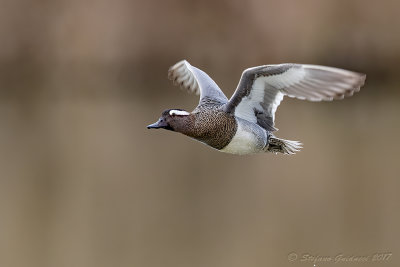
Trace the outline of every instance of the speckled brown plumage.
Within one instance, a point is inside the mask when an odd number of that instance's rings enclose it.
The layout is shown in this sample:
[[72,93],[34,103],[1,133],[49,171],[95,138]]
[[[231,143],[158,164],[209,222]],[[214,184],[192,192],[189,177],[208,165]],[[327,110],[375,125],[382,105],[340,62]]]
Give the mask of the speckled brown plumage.
[[229,144],[236,132],[237,128],[237,124],[233,115],[225,113],[219,106],[199,106],[185,121],[185,123],[181,124],[177,127],[175,125],[174,130],[207,144],[212,147],[217,149],[221,149]]

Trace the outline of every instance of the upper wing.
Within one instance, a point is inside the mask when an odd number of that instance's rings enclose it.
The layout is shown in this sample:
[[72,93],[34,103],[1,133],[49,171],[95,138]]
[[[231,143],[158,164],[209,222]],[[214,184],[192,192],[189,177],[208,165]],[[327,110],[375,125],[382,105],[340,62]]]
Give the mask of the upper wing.
[[174,84],[180,84],[181,87],[189,91],[200,95],[199,105],[212,103],[219,104],[224,104],[228,102],[227,97],[223,93],[218,86],[206,73],[199,69],[195,67],[190,65],[186,60],[182,60],[174,65],[169,69],[168,75],[169,79],[173,80]]
[[330,101],[334,99],[342,99],[345,97],[353,95],[353,93],[359,91],[365,80],[366,75],[337,68],[314,65],[290,64],[281,64],[279,65],[270,65],[262,66],[246,69],[243,73],[237,88],[234,94],[225,107],[225,111],[232,113],[236,116],[258,124],[267,130],[271,131],[276,130],[274,127],[275,113],[277,108],[285,95],[305,100],[314,101]]

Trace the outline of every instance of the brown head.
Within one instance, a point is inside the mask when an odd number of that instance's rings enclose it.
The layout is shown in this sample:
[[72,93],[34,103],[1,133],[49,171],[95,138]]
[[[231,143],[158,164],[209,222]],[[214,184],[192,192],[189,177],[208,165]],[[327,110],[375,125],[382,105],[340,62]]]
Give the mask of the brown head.
[[164,111],[158,121],[154,123],[147,126],[148,129],[155,129],[162,128],[168,130],[179,132],[183,133],[188,130],[189,124],[191,120],[190,119],[190,113],[184,110],[180,109],[169,109]]

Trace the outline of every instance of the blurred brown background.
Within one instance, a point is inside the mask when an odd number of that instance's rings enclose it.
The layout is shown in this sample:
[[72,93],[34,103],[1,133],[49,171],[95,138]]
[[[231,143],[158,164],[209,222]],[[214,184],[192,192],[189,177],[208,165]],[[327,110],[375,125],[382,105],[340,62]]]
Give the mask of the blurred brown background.
[[[339,254],[371,257],[367,262],[327,263],[317,262],[316,266],[399,266],[400,248],[399,144],[400,126],[400,67],[399,1],[332,0],[268,1],[102,0],[98,1],[58,0],[52,1],[0,0],[0,266],[76,267],[81,266],[172,266],[227,266],[313,266],[313,261],[300,261],[303,254],[335,257]],[[178,134],[165,131],[149,131],[144,126],[155,121],[163,110],[169,108],[193,109],[199,99],[176,88],[166,79],[169,66],[184,58],[209,73],[230,98],[244,68],[265,64],[292,62],[329,65],[367,73],[367,85],[352,98],[330,103],[310,103],[286,98],[278,110],[277,136],[304,142],[305,148],[295,156],[264,154],[243,157],[220,153]],[[373,254],[387,251],[393,254],[388,261],[372,262]],[[288,258],[289,253],[296,253],[299,257],[291,262]]]

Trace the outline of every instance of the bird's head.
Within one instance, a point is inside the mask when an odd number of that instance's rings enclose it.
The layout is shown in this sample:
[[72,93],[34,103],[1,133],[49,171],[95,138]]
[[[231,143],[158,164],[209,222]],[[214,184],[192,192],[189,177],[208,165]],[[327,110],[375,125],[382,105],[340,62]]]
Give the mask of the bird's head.
[[181,132],[181,130],[186,124],[187,118],[189,117],[190,113],[184,110],[180,109],[170,109],[163,111],[161,116],[158,121],[154,123],[147,126],[148,129],[155,129],[162,128],[168,130]]

